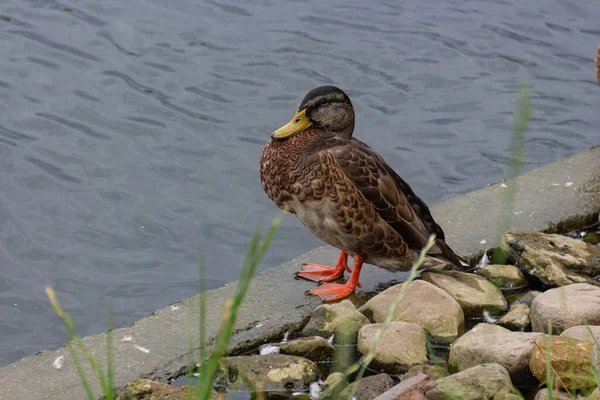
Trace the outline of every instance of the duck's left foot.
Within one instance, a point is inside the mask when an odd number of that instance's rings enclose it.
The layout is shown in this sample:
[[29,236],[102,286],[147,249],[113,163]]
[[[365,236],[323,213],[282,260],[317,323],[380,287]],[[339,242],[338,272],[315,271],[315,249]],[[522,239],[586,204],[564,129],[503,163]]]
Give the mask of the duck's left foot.
[[311,290],[309,293],[314,295],[318,295],[323,301],[332,301],[336,300],[341,299],[353,293],[356,287],[355,285],[341,284],[327,283],[323,283],[319,288]]

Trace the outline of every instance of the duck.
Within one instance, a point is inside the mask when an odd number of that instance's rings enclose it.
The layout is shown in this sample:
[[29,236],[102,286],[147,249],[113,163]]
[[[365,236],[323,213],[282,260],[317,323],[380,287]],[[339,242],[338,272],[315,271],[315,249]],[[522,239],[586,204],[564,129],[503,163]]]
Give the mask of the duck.
[[[297,111],[289,122],[273,132],[264,147],[260,159],[260,181],[265,194],[278,207],[294,215],[313,235],[341,251],[334,266],[304,263],[295,275],[320,284],[310,294],[319,296],[322,301],[335,301],[349,296],[361,285],[359,279],[362,265],[366,263],[394,272],[410,270],[432,233],[436,235],[435,243],[427,253],[428,265],[449,265],[463,269],[469,265],[446,244],[444,231],[435,221],[427,205],[412,189],[385,161],[379,154],[366,144],[353,136],[355,124],[355,112],[349,96],[336,86],[321,86],[309,91],[301,102]],[[333,283],[347,272],[351,273],[346,283]],[[348,266],[348,257],[353,257],[353,269]]]

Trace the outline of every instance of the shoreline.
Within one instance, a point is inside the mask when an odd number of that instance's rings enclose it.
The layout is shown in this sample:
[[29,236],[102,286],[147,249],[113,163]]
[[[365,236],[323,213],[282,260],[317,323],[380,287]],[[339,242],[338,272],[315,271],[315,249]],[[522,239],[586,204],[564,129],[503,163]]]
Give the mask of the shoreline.
[[[516,178],[516,194],[510,230],[535,231],[551,229],[552,225],[564,219],[596,213],[600,210],[600,145],[525,173]],[[198,343],[198,295],[162,308],[126,327],[113,329],[113,363],[115,375],[115,389],[120,390],[126,384],[142,377],[162,381],[175,376],[187,365],[188,335],[192,337],[193,343]],[[317,297],[304,295],[306,291],[314,287],[314,283],[296,279],[292,276],[302,262],[330,263],[337,258],[337,250],[324,245],[279,266],[269,268],[256,275],[240,313],[236,330],[227,352],[241,352],[279,338],[287,331],[298,331],[307,321],[313,309],[322,303]],[[431,207],[432,214],[445,231],[447,242],[461,255],[469,257],[494,245],[496,238],[496,230],[503,215],[501,204],[505,188],[501,181],[481,189],[461,195]],[[0,399],[25,398],[29,399],[64,398],[82,398],[85,394],[66,348],[45,350],[0,368],[0,377],[5,379]],[[233,292],[236,282],[231,282],[220,288],[207,291],[206,335],[208,345],[212,341],[218,328],[221,312],[225,302]],[[391,273],[366,265],[360,279],[364,287],[351,300],[363,301],[366,293],[377,291],[403,279],[404,273]],[[86,336],[83,342],[101,359],[105,359],[106,337],[105,333]],[[65,356],[63,367],[57,370],[52,364],[59,356]],[[91,381],[95,393],[100,396],[99,383]]]

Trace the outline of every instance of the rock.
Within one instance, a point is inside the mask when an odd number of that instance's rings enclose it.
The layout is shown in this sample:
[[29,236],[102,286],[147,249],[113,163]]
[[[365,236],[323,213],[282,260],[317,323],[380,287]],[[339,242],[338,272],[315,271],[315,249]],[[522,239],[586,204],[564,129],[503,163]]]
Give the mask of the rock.
[[571,327],[581,325],[585,322],[590,325],[600,325],[600,288],[595,286],[583,283],[578,283],[551,289],[536,297],[532,303],[531,312],[532,331],[547,332],[548,324],[551,324],[553,331],[557,333]]
[[528,286],[528,281],[527,281],[518,267],[510,265],[499,265],[493,264],[477,270],[477,273],[485,278],[501,289],[520,289]]
[[[600,400],[600,389],[598,388],[597,388],[586,398],[589,400]],[[600,216],[599,214],[599,218],[600,220]]]
[[512,393],[501,393],[503,394],[498,394],[493,397],[493,400],[523,400],[523,398],[516,394]]
[[554,373],[554,384],[556,388],[573,389],[583,389],[596,387],[596,383],[591,372],[592,368],[592,352],[593,344],[568,337],[556,336],[549,336],[535,340],[535,345],[532,350],[530,362],[530,368],[536,378],[541,382],[546,382],[547,378],[547,364],[546,359],[548,348],[550,348],[550,363]]
[[530,384],[536,382],[529,369],[530,354],[535,340],[545,335],[543,333],[521,332],[512,332],[502,327],[481,322],[451,345],[448,362],[450,371],[462,371],[477,365],[485,363],[497,363],[506,368],[515,384]]
[[[600,343],[600,326],[590,326],[580,325],[578,326],[571,327],[562,332],[560,336],[568,337],[583,341],[585,341],[593,344]],[[588,329],[588,327],[591,332],[591,336]]]
[[456,271],[448,271],[446,272],[423,272],[421,277],[425,280],[444,290],[458,302],[466,315],[475,316],[479,316],[486,310],[493,312],[504,311],[508,309],[507,302],[499,289],[490,282],[484,278],[475,274]]
[[[390,376],[386,374],[379,374],[363,378],[353,386],[356,388],[352,399],[361,400],[371,400],[390,389],[394,386],[394,382]],[[349,389],[347,392],[342,394],[342,399],[349,399]]]
[[[391,373],[396,373],[405,372],[414,365],[427,363],[426,334],[421,326],[413,323],[394,321],[388,325],[375,349],[375,353],[374,358],[370,365],[372,368],[379,369]],[[371,349],[377,333],[384,324],[370,324],[361,328],[358,335],[358,349],[363,355],[368,353]]]
[[346,378],[344,374],[340,372],[334,372],[328,376],[321,386],[321,391],[318,400],[336,400],[341,398],[340,395],[342,392],[348,385]]
[[280,353],[290,355],[300,356],[316,362],[323,361],[328,361],[334,358],[335,347],[325,339],[319,336],[311,336],[292,340],[280,345]]
[[503,250],[507,252],[510,259],[516,260],[524,271],[534,276],[546,285],[555,287],[578,283],[598,284],[591,277],[598,275],[600,271],[600,247],[561,235],[555,234],[546,234],[537,232],[525,233],[516,231],[504,233],[500,246]]
[[530,307],[525,304],[514,304],[507,313],[495,322],[495,324],[499,325],[511,330],[516,331],[525,331],[530,325]]
[[248,356],[224,357],[219,362],[215,386],[220,387],[226,387],[239,379],[240,383],[239,388],[243,390],[258,391],[286,391],[290,390],[299,391],[308,389],[310,384],[318,378],[318,366],[311,361],[301,357],[279,354],[270,354],[259,356]]
[[[192,386],[185,386],[179,387],[147,379],[140,379],[138,380],[127,384],[119,395],[117,400],[159,400],[163,399],[176,400],[188,400],[188,389],[194,398],[197,394],[197,389]],[[216,393],[212,393],[209,400],[225,400],[225,397]]]
[[531,307],[532,302],[535,297],[542,293],[541,291],[537,291],[533,290],[535,291],[529,291],[518,295],[514,297],[514,302],[510,305],[521,304],[525,304]]
[[317,307],[313,310],[311,317],[309,321],[302,331],[302,336],[319,336],[327,338],[335,334],[334,340],[336,344],[355,344],[358,332],[361,327],[370,323],[368,319],[356,309],[353,303],[348,300],[344,300],[339,303],[331,304],[324,304]]
[[404,379],[398,384],[382,394],[372,400],[427,400],[423,394],[434,387],[433,382],[429,380],[425,374],[421,373],[413,377],[406,379]]
[[[552,391],[551,399],[554,400],[572,400],[572,397],[566,393],[561,391],[555,390]],[[548,390],[549,389],[546,388],[539,390],[536,395],[534,400],[546,400],[549,398],[548,395]]]
[[512,383],[508,371],[501,365],[494,363],[485,363],[464,370],[458,373],[437,380],[435,388],[426,392],[426,395],[429,400],[445,400],[457,398],[466,399],[490,399],[495,396],[512,392]]
[[449,375],[449,372],[444,367],[427,364],[421,365],[416,365],[410,368],[402,377],[403,380],[416,376],[421,373],[425,374],[429,379],[434,380],[444,377]]
[[[394,312],[393,320],[416,323],[423,327],[429,333],[431,342],[441,344],[449,344],[464,332],[464,314],[459,304],[449,295],[444,291],[429,283],[421,280],[417,280],[410,283],[404,297]],[[401,290],[403,284],[398,284],[383,291],[364,304],[359,310],[367,316],[372,322],[384,322],[386,318],[391,304],[395,301]]]

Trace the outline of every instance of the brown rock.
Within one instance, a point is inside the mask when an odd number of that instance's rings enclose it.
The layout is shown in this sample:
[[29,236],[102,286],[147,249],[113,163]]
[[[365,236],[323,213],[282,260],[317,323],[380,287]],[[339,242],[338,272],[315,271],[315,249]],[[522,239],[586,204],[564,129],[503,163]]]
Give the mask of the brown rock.
[[531,312],[532,331],[547,332],[549,323],[552,327],[553,331],[558,333],[570,327],[581,325],[585,322],[590,325],[600,325],[600,288],[595,286],[583,283],[579,283],[551,289],[536,297],[532,303]]
[[[428,282],[418,280],[410,283],[404,297],[394,312],[393,320],[416,323],[423,327],[429,334],[432,342],[442,344],[449,344],[464,332],[464,314],[459,304],[447,293]],[[399,284],[385,290],[368,301],[359,310],[367,316],[372,322],[384,322],[386,318],[391,305],[396,299],[401,291],[403,284]]]
[[[371,364],[372,368],[379,369],[391,373],[396,373],[405,372],[414,365],[423,364],[427,362],[426,338],[425,332],[421,326],[417,324],[397,321],[393,321],[388,325],[374,351],[374,358]],[[361,328],[358,337],[358,349],[363,355],[368,353],[374,344],[377,333],[384,324],[371,324]]]
[[504,297],[498,288],[493,284],[481,276],[474,274],[456,271],[445,271],[443,272],[422,272],[422,278],[447,292],[451,296],[460,304],[466,315],[477,316],[481,315],[484,310],[495,312],[508,310],[508,305]]
[[393,379],[387,374],[379,374],[363,378],[358,382],[355,393],[352,398],[358,400],[371,400],[393,387],[394,383]]
[[546,382],[547,378],[547,363],[546,358],[549,347],[550,355],[550,364],[554,373],[554,386],[558,388],[571,389],[583,389],[596,387],[596,383],[591,372],[592,366],[592,344],[567,337],[553,336],[549,336],[535,341],[535,345],[531,353],[530,364],[530,368],[537,379],[541,382]]

